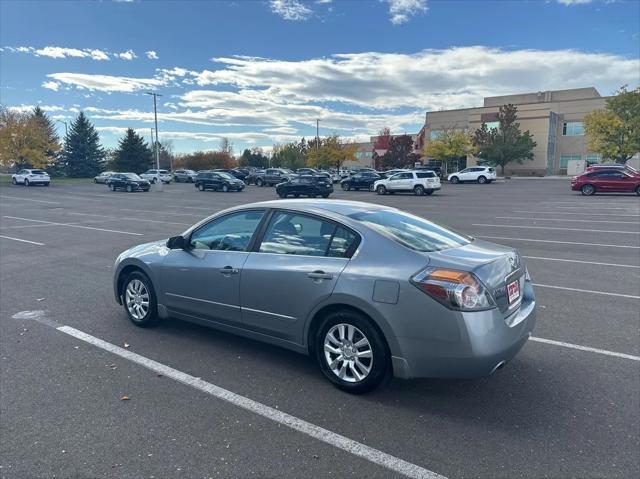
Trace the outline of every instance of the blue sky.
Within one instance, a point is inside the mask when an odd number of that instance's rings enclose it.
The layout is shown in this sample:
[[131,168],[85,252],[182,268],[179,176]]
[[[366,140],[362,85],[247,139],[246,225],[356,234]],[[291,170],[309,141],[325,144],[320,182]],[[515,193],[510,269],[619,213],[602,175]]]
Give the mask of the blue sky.
[[159,100],[160,139],[171,140],[177,152],[217,148],[221,136],[229,137],[238,153],[245,147],[264,147],[315,134],[315,118],[321,119],[321,134],[335,133],[361,141],[387,125],[395,132],[417,132],[424,122],[425,111],[479,106],[484,96],[553,89],[595,86],[606,96],[625,83],[635,88],[640,82],[640,2],[602,0],[494,1],[466,0],[346,0],[126,1],[1,1],[0,8],[0,103],[21,110],[39,104],[55,119],[69,121],[83,109],[99,129],[104,145],[112,147],[128,126],[148,136],[153,120],[151,98],[143,93],[154,89],[163,95]]

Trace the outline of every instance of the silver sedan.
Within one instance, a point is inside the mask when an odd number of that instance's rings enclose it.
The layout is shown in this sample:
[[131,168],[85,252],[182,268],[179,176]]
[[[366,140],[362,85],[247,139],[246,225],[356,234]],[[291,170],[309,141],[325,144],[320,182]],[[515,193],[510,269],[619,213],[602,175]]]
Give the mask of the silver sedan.
[[528,339],[535,324],[535,302],[533,288],[524,263],[516,250],[460,234],[420,217],[393,208],[357,202],[322,200],[283,200],[250,204],[228,209],[203,220],[180,235],[164,240],[133,247],[117,257],[113,284],[116,298],[136,326],[150,326],[169,316],[194,322],[277,345],[314,357],[326,378],[338,387],[352,393],[364,393],[377,387],[389,374],[402,378],[429,377],[476,377],[490,375],[514,357]]

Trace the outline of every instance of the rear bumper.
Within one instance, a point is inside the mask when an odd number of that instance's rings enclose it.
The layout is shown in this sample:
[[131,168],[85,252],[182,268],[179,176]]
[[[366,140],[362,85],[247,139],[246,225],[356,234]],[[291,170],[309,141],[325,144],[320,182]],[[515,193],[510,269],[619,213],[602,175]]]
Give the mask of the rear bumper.
[[399,377],[408,378],[425,377],[474,378],[488,376],[509,362],[520,350],[528,340],[536,322],[536,304],[531,284],[527,283],[524,290],[522,305],[513,315],[505,319],[502,313],[497,309],[475,312],[455,313],[458,317],[459,340],[455,342],[436,341],[425,344],[424,340],[404,337],[398,338],[401,354],[393,358],[394,374]]

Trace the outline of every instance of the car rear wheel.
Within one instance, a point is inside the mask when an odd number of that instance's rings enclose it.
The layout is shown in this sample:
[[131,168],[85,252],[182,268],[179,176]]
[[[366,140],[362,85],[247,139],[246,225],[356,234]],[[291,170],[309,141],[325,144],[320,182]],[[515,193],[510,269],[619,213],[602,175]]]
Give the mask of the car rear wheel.
[[417,196],[423,196],[425,191],[423,186],[419,185],[416,185],[414,188],[414,194]]
[[477,180],[477,181],[479,184],[483,184],[487,183],[487,178],[484,176],[479,176]]
[[640,196],[640,187],[639,185],[636,189],[636,194]]
[[582,186],[581,191],[582,195],[587,196],[589,196],[594,195],[596,190],[594,186],[590,184],[587,184]]
[[12,178],[12,183],[13,185],[17,185],[17,182],[15,178]]
[[390,358],[387,345],[381,333],[366,316],[351,310],[344,310],[331,313],[324,318],[315,337],[314,346],[317,361],[322,372],[328,380],[340,389],[353,394],[362,394],[373,390],[379,386],[390,373]]
[[127,185],[126,190],[129,193],[133,192],[133,189],[131,185]]
[[155,325],[158,321],[157,308],[157,301],[154,289],[151,282],[147,276],[141,272],[135,271],[125,278],[123,293],[123,304],[129,318],[134,324],[140,327],[147,327]]
[[227,185],[223,185],[222,187],[222,191],[226,193],[227,191],[228,193],[229,189]]
[[259,177],[256,181],[256,186],[262,187],[264,185],[264,181],[260,178]]
[[376,189],[377,194],[380,195],[385,195],[387,192],[386,187],[383,185],[379,185]]
[[94,183],[97,184],[98,182],[98,180],[94,178]]
[[197,187],[199,191],[204,192],[205,190],[205,188],[203,184],[202,183],[197,186]]
[[343,183],[342,185],[342,189],[345,191],[350,191],[351,188],[349,184],[347,183]]
[[449,181],[450,183],[455,184],[459,183],[459,178],[455,176],[453,177],[451,177]]

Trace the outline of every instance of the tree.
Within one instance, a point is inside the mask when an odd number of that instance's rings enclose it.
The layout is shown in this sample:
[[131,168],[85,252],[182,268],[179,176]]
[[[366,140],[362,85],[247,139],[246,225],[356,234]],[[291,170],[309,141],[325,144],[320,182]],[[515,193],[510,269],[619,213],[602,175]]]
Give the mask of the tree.
[[500,166],[503,175],[505,165],[514,161],[521,163],[525,160],[534,160],[533,148],[537,145],[528,130],[522,133],[517,118],[517,107],[511,104],[500,106],[497,116],[499,124],[498,128],[489,129],[485,122],[474,134],[473,144],[477,149],[477,157],[487,163],[494,166]]
[[253,148],[252,150],[246,149],[244,150],[242,155],[239,160],[239,166],[248,167],[252,167],[263,168],[269,166],[269,159],[263,152],[260,148]]
[[274,145],[271,163],[271,166],[288,168],[294,170],[306,166],[306,158],[307,146],[304,138],[298,143],[294,142],[282,145]]
[[227,169],[235,167],[235,162],[234,158],[230,156],[228,152],[224,151],[197,151],[192,153],[183,155],[178,157],[174,160],[174,168],[180,168],[191,169],[196,171],[214,169]]
[[306,150],[307,161],[307,165],[311,167],[328,168],[335,168],[339,169],[345,161],[353,160],[358,147],[352,143],[342,141],[337,134],[320,139],[317,143],[315,138],[312,142],[310,141]]
[[425,143],[424,149],[424,153],[427,158],[431,158],[445,163],[445,173],[449,171],[448,166],[451,161],[474,154],[476,150],[473,144],[473,138],[468,132],[454,129],[446,129],[441,132],[437,139],[429,140]]
[[153,163],[153,154],[148,145],[141,136],[136,133],[133,129],[129,128],[126,132],[124,137],[120,140],[114,155],[114,159],[111,166],[117,171],[121,171],[139,173],[146,171]]
[[390,138],[387,151],[379,158],[380,165],[386,169],[399,168],[403,168],[408,166],[412,167],[419,157],[413,152],[414,148],[414,143],[412,137],[409,135],[398,135]]
[[640,86],[632,91],[628,91],[626,86],[622,86],[615,96],[605,99],[606,107],[602,110],[596,110],[586,115],[584,120],[585,130],[588,140],[588,146],[590,151],[600,154],[603,159],[612,159],[617,162],[624,163],[633,156],[640,151]]
[[38,124],[45,134],[47,148],[46,152],[47,162],[47,166],[52,167],[55,165],[58,153],[60,151],[59,140],[54,124],[51,120],[39,106],[36,106],[32,113],[34,121]]
[[220,141],[220,151],[222,152],[226,152],[231,156],[233,156],[233,145],[227,137],[222,137]]
[[171,141],[162,141],[158,142],[159,150],[159,160],[160,168],[169,169],[173,168],[173,162],[175,158],[173,151],[173,145]]
[[71,124],[71,126],[65,138],[65,145],[61,160],[62,164],[61,166],[69,177],[80,177],[85,178],[97,175],[102,169],[105,156],[105,152],[101,146],[99,140],[99,135],[95,128],[84,114],[82,111],[78,116]]
[[50,161],[49,153],[54,154],[59,150],[58,142],[52,142],[44,125],[34,114],[16,112],[0,105],[0,165],[8,167],[24,168],[29,167],[43,168],[47,167]]
[[378,154],[377,150],[383,150],[386,152],[389,148],[392,137],[391,132],[389,127],[383,127],[378,133],[373,146],[374,151],[372,156],[374,167],[377,171],[381,166],[381,160],[382,156]]

